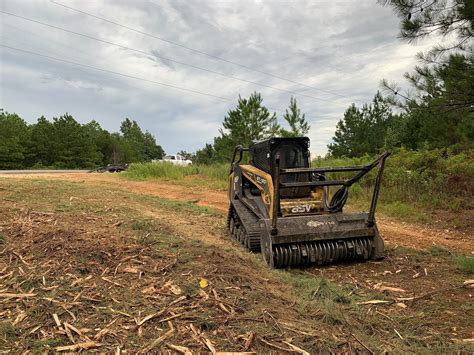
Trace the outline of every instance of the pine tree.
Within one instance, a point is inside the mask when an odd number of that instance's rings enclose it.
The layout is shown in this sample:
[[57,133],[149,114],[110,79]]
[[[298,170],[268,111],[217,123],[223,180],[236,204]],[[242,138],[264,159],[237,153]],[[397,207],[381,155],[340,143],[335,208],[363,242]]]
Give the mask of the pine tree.
[[147,131],[144,133],[138,124],[134,119],[133,121],[128,118],[121,122],[120,130],[124,139],[128,143],[132,150],[131,151],[132,154],[131,161],[149,161],[153,159],[161,159],[164,155],[164,151],[162,147],[156,143],[156,140],[152,134]]
[[15,114],[10,114],[0,109],[0,169],[18,169],[23,167],[25,158],[26,149],[26,143],[29,139],[29,130],[25,121]]
[[425,1],[421,0],[379,0],[380,3],[392,7],[397,15],[400,19],[400,37],[412,43],[420,39],[435,36],[440,36],[454,38],[454,40],[445,44],[440,44],[435,47],[425,55],[421,55],[422,59],[428,62],[439,62],[445,54],[449,55],[455,53],[467,54],[472,52],[474,32],[473,24],[474,16],[474,2],[471,0],[455,0],[451,1],[443,0]]
[[196,164],[211,164],[215,159],[215,152],[214,148],[212,144],[206,144],[203,148],[196,151],[195,156],[195,160]]
[[290,130],[281,129],[281,135],[284,137],[296,137],[305,136],[309,132],[310,128],[309,124],[305,118],[305,113],[301,114],[301,110],[297,107],[297,103],[295,98],[291,97],[290,102],[289,111],[287,108],[283,117],[288,124],[290,128]]
[[[357,157],[366,154],[377,154],[383,149],[386,144],[387,131],[392,128],[396,118],[393,114],[389,105],[378,91],[370,105],[365,105],[360,109],[353,104],[345,111],[343,119],[338,122],[334,136],[332,139],[333,142],[328,145],[328,150],[330,155],[337,156]],[[393,131],[391,134],[393,139]]]
[[225,117],[223,123],[223,127],[219,130],[220,136],[215,138],[214,143],[214,147],[217,159],[223,161],[229,160],[232,153],[236,145],[242,145],[248,147],[251,141],[259,140],[265,138],[278,135],[281,129],[277,122],[277,118],[275,113],[271,114],[269,110],[262,104],[263,100],[260,94],[255,92],[247,99],[239,96],[237,107],[229,112]]

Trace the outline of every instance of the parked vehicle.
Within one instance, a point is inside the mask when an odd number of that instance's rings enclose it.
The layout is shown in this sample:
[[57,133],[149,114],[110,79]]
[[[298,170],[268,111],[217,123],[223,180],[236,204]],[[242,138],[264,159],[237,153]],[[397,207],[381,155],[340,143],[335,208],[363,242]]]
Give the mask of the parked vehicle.
[[108,166],[96,168],[88,172],[107,173],[112,173],[121,172],[127,170],[128,166],[128,164],[109,164]]
[[163,158],[164,159],[158,160],[153,160],[154,163],[165,162],[169,162],[175,165],[183,166],[187,166],[192,164],[192,161],[185,158],[179,155],[168,155]]

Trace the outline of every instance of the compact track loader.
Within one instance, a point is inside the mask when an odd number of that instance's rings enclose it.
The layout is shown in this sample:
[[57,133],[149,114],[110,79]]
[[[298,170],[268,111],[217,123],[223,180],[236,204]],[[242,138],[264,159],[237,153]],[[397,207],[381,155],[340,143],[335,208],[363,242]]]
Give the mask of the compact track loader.
[[[261,251],[267,264],[276,268],[356,260],[379,259],[383,257],[384,245],[377,229],[374,216],[385,162],[390,153],[386,152],[366,166],[354,166],[315,168],[310,168],[309,140],[306,136],[294,138],[274,138],[252,143],[248,149],[238,145],[234,151],[229,178],[228,197],[230,201],[227,222],[230,235],[250,250],[256,252]],[[350,186],[359,180],[378,165],[369,212],[351,213],[342,212],[347,199]],[[326,174],[335,172],[353,172],[353,176],[346,179],[328,179]],[[249,164],[241,164],[245,151],[249,156]],[[340,186],[335,193],[331,193],[330,188]]]

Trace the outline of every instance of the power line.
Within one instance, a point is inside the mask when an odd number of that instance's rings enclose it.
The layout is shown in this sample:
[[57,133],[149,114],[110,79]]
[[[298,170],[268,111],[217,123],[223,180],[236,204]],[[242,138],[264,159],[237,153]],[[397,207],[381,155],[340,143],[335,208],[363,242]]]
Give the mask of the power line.
[[112,45],[127,50],[147,55],[149,55],[166,60],[185,66],[215,74],[224,77],[264,87],[283,92],[286,92],[291,94],[328,102],[332,102],[334,100],[325,99],[288,90],[268,85],[229,75],[205,68],[179,61],[153,53],[130,47],[88,35],[43,22],[23,16],[0,10],[1,13],[27,21],[62,31],[93,40],[110,45]]
[[134,79],[159,85],[179,90],[193,93],[197,94],[212,97],[224,101],[229,102],[233,102],[233,100],[229,98],[216,95],[192,89],[190,89],[170,84],[160,82],[148,79],[127,74],[114,71],[93,66],[72,61],[54,57],[35,52],[13,47],[0,43],[0,47],[2,47],[35,56],[42,57],[47,59],[74,65],[108,73]]
[[281,80],[285,81],[308,88],[344,98],[351,98],[348,96],[321,89],[299,82],[286,78],[241,64],[206,52],[190,47],[180,43],[145,32],[119,23],[84,11],[52,0],[50,0],[51,3],[71,10],[100,20],[126,29],[161,41],[177,46],[213,59],[221,61],[255,72]]
[[[230,102],[235,102],[232,99],[196,90],[182,87],[170,84],[163,83],[156,81],[148,79],[114,71],[93,66],[59,58],[54,57],[35,52],[13,47],[0,43],[0,47],[2,47],[24,53],[48,59],[78,66],[108,73],[137,80],[168,87],[175,89],[193,93],[218,99],[223,101]],[[280,112],[280,113],[285,111],[265,106],[269,111]]]

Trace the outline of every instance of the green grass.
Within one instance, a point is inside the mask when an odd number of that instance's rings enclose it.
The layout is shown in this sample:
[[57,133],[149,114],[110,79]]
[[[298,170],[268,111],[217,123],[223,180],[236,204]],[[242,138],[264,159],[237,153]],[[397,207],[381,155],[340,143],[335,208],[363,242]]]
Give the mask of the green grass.
[[1,323],[0,321],[0,340],[7,341],[13,341],[17,336],[15,328],[10,322],[6,321],[2,321]]
[[470,256],[456,256],[454,259],[457,267],[462,271],[472,275],[474,275],[474,257]]
[[[467,151],[460,154],[453,154],[444,150],[420,151],[414,152],[401,149],[393,154],[387,159],[379,201],[378,208],[383,214],[409,222],[424,223],[431,221],[431,212],[438,210],[455,212],[474,208],[473,198],[474,184],[474,150]],[[222,190],[226,190],[229,168],[228,164],[196,165],[181,167],[166,163],[153,164],[149,163],[131,164],[130,169],[121,175],[126,178],[138,180],[155,179],[193,185],[203,185]],[[370,203],[376,169],[350,188],[348,208],[367,210]],[[374,157],[365,156],[357,158],[319,158],[312,161],[312,166],[334,166],[363,165],[372,161]],[[347,177],[350,173],[327,174],[331,178],[340,178]],[[455,225],[463,225],[461,221]]]
[[133,198],[137,200],[145,202],[150,205],[159,208],[163,208],[177,212],[189,213],[194,215],[219,216],[220,214],[211,208],[206,207],[197,205],[195,202],[191,201],[186,202],[186,201],[171,200],[157,197],[153,196],[141,195],[134,195]]
[[184,182],[186,177],[191,176],[198,178],[193,181],[197,184],[205,183],[208,186],[220,189],[225,189],[227,184],[227,179],[229,171],[229,164],[201,165],[178,166],[165,162],[158,163],[140,163],[132,164],[127,171],[121,174],[123,177],[136,180],[155,179],[167,181]]
[[[380,195],[380,206],[382,211],[389,215],[417,222],[423,222],[430,217],[423,214],[438,209],[454,212],[474,208],[473,198],[474,184],[474,150],[467,151],[460,154],[454,154],[445,150],[419,151],[415,152],[401,149],[394,153],[387,159],[383,179],[383,183]],[[351,188],[350,195],[359,202],[369,202],[373,187],[376,169]],[[319,158],[313,161],[313,166],[362,165],[369,163],[374,158],[369,156],[355,158]],[[346,177],[348,173],[331,174],[331,177],[337,178]]]

